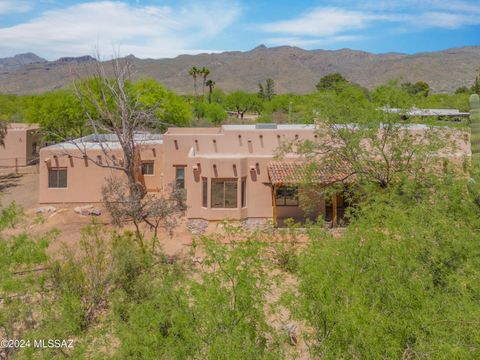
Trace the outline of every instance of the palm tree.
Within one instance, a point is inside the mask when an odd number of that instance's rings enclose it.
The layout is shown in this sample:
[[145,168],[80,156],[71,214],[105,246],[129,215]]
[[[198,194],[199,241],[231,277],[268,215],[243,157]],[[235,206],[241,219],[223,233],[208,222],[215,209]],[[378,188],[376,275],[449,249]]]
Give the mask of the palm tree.
[[214,81],[210,79],[206,81],[206,85],[209,89],[208,102],[211,103],[211,100],[213,89],[215,85],[215,81]]
[[202,102],[204,99],[204,92],[206,84],[206,80],[209,74],[210,74],[210,70],[208,68],[204,67],[203,67],[199,70],[199,74],[201,74],[203,79],[202,84]]
[[193,77],[194,90],[195,104],[195,112],[197,115],[198,118],[198,105],[197,86],[197,75],[199,75],[201,70],[194,66],[189,69],[189,75]]

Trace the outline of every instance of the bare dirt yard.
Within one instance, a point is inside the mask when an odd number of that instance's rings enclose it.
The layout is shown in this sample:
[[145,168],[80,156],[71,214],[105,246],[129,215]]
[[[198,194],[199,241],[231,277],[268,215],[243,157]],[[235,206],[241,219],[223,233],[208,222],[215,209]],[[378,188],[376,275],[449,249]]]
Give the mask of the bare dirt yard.
[[[50,244],[49,251],[53,254],[59,251],[63,247],[74,248],[78,245],[81,238],[82,229],[94,222],[104,225],[108,229],[119,231],[134,230],[128,226],[119,228],[112,225],[110,217],[101,204],[97,203],[92,205],[101,211],[101,216],[88,216],[76,213],[73,208],[86,204],[60,204],[42,205],[38,203],[39,179],[38,171],[36,166],[21,168],[16,175],[13,169],[0,168],[0,178],[1,206],[5,207],[14,201],[22,207],[26,216],[14,232],[28,231],[31,235],[41,235],[54,230],[58,230],[59,234]],[[198,235],[193,235],[187,226],[186,218],[179,218],[177,227],[172,235],[160,230],[158,234],[161,246],[167,255],[177,255],[182,252],[189,250],[193,239]],[[206,234],[215,233],[223,233],[223,224],[210,222],[205,229]],[[54,207],[54,212],[38,213],[38,208]],[[306,242],[306,237],[301,235],[297,238],[301,244]],[[334,236],[341,236],[342,228],[334,230]],[[151,235],[148,229],[144,229],[147,238]]]
[[[33,235],[41,235],[53,230],[59,230],[59,235],[50,243],[49,252],[55,254],[64,247],[75,248],[81,238],[81,230],[94,221],[114,230],[121,231],[130,229],[127,227],[119,228],[112,225],[109,217],[101,204],[91,204],[102,211],[100,216],[87,216],[78,214],[73,210],[80,204],[52,204],[55,210],[51,212],[38,213],[37,209],[48,206],[38,204],[38,174],[35,166],[20,169],[19,174],[15,174],[14,169],[0,169],[0,187],[2,207],[8,206],[13,201],[22,207],[26,216],[13,232],[20,232],[26,230]],[[160,231],[159,235],[161,246],[167,255],[174,255],[187,249],[192,243],[192,234],[187,228],[185,219],[179,219],[179,225],[172,236],[165,232]],[[207,230],[213,230],[217,227],[213,223]],[[145,228],[145,234],[149,237],[149,231]]]

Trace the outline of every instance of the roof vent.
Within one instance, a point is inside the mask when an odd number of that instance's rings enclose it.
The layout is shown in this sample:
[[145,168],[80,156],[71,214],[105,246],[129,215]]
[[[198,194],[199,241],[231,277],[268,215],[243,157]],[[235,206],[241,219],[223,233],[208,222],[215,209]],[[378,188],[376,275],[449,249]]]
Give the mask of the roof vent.
[[276,123],[256,123],[255,126],[256,129],[276,129],[278,128]]

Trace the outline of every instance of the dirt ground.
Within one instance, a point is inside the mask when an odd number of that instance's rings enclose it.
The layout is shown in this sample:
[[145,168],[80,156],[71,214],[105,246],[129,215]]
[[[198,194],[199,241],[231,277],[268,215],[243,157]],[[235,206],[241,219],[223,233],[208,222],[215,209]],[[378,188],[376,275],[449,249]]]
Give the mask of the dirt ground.
[[[26,215],[23,221],[14,232],[18,232],[26,230],[33,235],[42,235],[53,230],[59,230],[59,235],[50,243],[49,250],[52,255],[58,252],[65,246],[72,249],[77,246],[81,237],[81,230],[94,221],[104,225],[108,228],[119,231],[128,230],[128,227],[119,228],[112,225],[111,220],[101,204],[91,204],[102,211],[101,216],[85,216],[75,213],[73,209],[77,206],[86,204],[53,204],[56,212],[50,213],[38,214],[37,209],[44,206],[38,203],[39,176],[36,165],[19,169],[19,174],[15,174],[13,169],[0,169],[0,181],[1,203],[3,208],[14,201],[23,208]],[[179,218],[177,227],[172,236],[161,229],[158,234],[161,246],[167,255],[175,255],[189,250],[194,236],[186,227],[187,222],[185,218]],[[206,233],[222,232],[222,224],[211,222],[206,229]],[[336,229],[333,236],[340,236],[343,229]],[[145,228],[145,236],[149,237],[149,230]]]
[[[20,169],[19,174],[15,174],[13,169],[0,169],[0,187],[2,208],[14,201],[23,208],[26,216],[22,222],[14,232],[26,230],[33,235],[41,235],[53,230],[59,230],[60,234],[49,246],[49,252],[54,254],[61,250],[63,246],[74,248],[78,243],[81,237],[81,230],[94,221],[120,231],[129,229],[128,227],[118,228],[111,225],[109,217],[101,204],[92,204],[103,211],[101,216],[85,216],[75,213],[73,209],[80,204],[53,204],[55,212],[51,213],[37,214],[37,209],[44,206],[38,203],[38,174],[35,166],[26,168]],[[173,255],[188,249],[192,241],[192,235],[187,228],[185,219],[179,219],[179,225],[172,237],[164,231],[160,231],[159,236],[162,247],[166,254]],[[207,230],[213,232],[216,228],[216,224],[211,224]],[[145,235],[149,235],[148,230]]]

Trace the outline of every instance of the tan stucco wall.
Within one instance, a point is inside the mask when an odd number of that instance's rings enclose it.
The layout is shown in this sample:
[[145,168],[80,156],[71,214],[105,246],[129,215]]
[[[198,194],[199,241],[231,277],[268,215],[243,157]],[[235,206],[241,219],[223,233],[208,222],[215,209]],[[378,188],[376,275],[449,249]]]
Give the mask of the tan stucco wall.
[[[225,130],[221,131],[217,128],[211,129],[191,130],[173,128],[164,135],[164,143],[166,151],[165,164],[165,182],[173,181],[175,176],[175,165],[188,165],[185,171],[187,195],[187,217],[211,220],[254,218],[269,218],[273,216],[272,194],[267,171],[267,165],[273,158],[275,150],[283,141],[296,139],[314,139],[314,135],[311,129],[280,130]],[[237,197],[238,209],[218,209],[210,207],[211,197],[211,181],[215,178],[238,178],[238,192]],[[297,206],[279,206],[277,212],[279,217],[302,217],[303,211]],[[208,207],[204,208],[202,204],[202,178],[208,178]],[[246,180],[246,208],[240,208],[241,200],[241,180],[244,176]]]
[[[91,160],[83,159],[81,151],[77,149],[60,149],[57,147],[45,147],[40,152],[39,175],[39,203],[73,203],[100,202],[102,197],[101,190],[107,178],[114,177],[124,177],[123,172],[115,169],[100,167]],[[141,153],[142,160],[150,160],[154,161],[154,174],[144,176],[145,186],[150,191],[160,191],[162,187],[162,167],[163,148],[161,144],[156,146],[146,146],[142,148]],[[67,168],[67,188],[48,188],[48,171],[49,167],[54,168]],[[105,155],[100,149],[88,150],[89,157],[96,160],[98,156],[102,156],[102,164],[106,163]],[[122,154],[120,150],[116,150],[111,152],[120,162],[122,158]]]
[[[211,128],[171,128],[163,137],[163,144],[141,144],[141,160],[154,160],[154,175],[144,176],[145,186],[150,191],[168,191],[170,184],[174,183],[176,166],[185,166],[185,185],[187,193],[187,217],[211,220],[255,218],[271,218],[273,214],[272,193],[267,171],[267,164],[274,159],[275,150],[284,140],[303,139],[314,139],[314,131],[310,128],[263,130],[257,129],[247,130],[234,128]],[[40,203],[73,202],[101,202],[101,189],[106,177],[119,176],[119,171],[101,168],[93,163],[86,164],[83,159],[69,159],[65,152],[56,147],[42,148],[40,163]],[[211,209],[211,180],[215,178],[238,178],[237,209]],[[64,189],[48,189],[48,166],[54,166],[54,155],[58,155],[57,164],[68,169],[68,187]],[[459,159],[470,156],[469,134],[465,132],[454,132],[450,135],[457,144]],[[297,206],[278,206],[277,211],[278,218],[295,217],[303,217],[303,211]],[[202,178],[208,178],[208,207],[202,207]],[[246,191],[246,206],[241,209],[241,180],[244,176],[247,180]],[[317,198],[318,214],[325,214],[325,201]],[[89,151],[90,156],[94,158],[102,153],[99,149]],[[451,157],[454,150],[448,150]]]
[[32,151],[33,141],[40,145],[40,136],[36,127],[25,124],[10,124],[7,130],[7,133],[4,140],[4,146],[0,146],[0,166],[5,167],[12,167],[16,165],[21,166],[31,165],[36,158],[38,158],[38,154],[33,154]]

